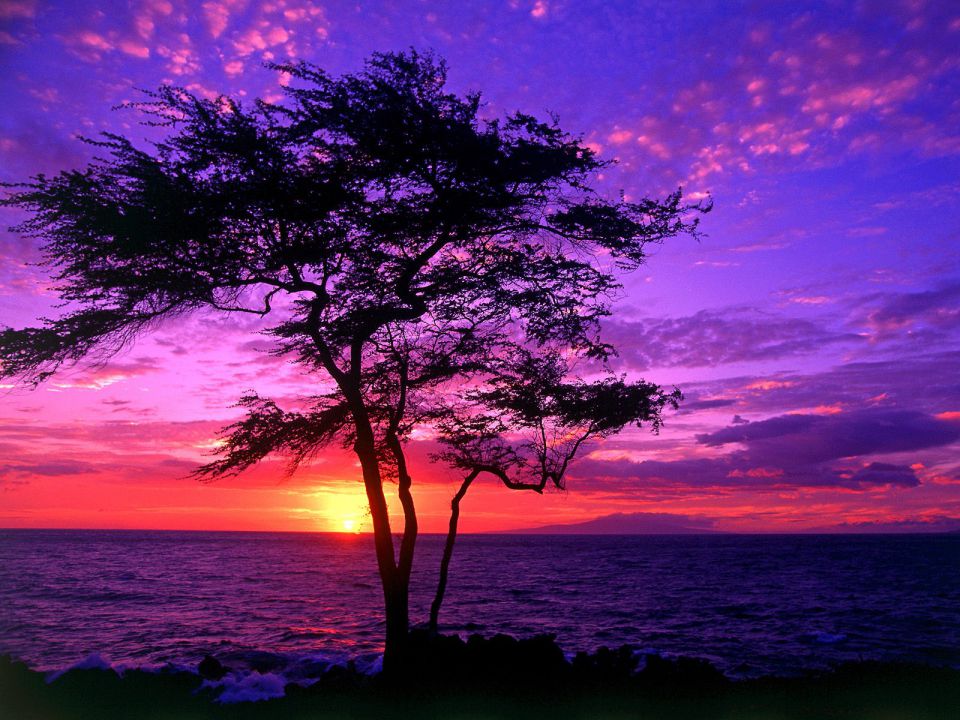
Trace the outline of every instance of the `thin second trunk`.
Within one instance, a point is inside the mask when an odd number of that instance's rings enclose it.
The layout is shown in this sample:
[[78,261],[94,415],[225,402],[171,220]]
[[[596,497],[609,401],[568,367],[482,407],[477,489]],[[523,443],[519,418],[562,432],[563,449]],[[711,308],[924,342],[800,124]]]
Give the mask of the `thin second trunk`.
[[481,471],[474,470],[463,481],[458,491],[451,501],[451,513],[448,532],[440,567],[440,572],[436,594],[431,606],[429,625],[430,632],[435,634],[438,629],[438,622],[439,614],[444,597],[448,578],[450,564],[456,539],[460,509],[460,503],[473,481]]

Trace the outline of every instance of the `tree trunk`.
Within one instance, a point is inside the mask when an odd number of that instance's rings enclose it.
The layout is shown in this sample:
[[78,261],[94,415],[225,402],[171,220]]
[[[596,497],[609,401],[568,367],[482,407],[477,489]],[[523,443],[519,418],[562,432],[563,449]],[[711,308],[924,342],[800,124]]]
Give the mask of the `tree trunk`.
[[451,501],[451,513],[448,532],[440,567],[440,572],[436,594],[431,606],[429,622],[429,629],[431,633],[436,634],[438,630],[438,621],[440,609],[444,598],[447,582],[450,564],[456,539],[459,515],[459,509],[460,503],[473,481],[479,474],[479,470],[474,470],[463,481],[460,488]]
[[383,671],[386,676],[403,666],[403,657],[406,653],[409,631],[409,626],[408,583],[401,586],[395,587],[388,593],[385,589],[385,604],[386,630],[383,661]]
[[388,672],[404,653],[409,629],[408,595],[409,589],[409,572],[406,578],[401,577],[396,564],[388,510],[383,490],[379,466],[371,432],[364,433],[358,432],[355,450],[360,462],[373,525],[376,555],[384,598],[386,629],[383,664],[384,672]]
[[354,449],[360,463],[374,531],[375,551],[384,599],[386,626],[383,662],[384,674],[396,664],[400,664],[406,649],[409,632],[409,582],[417,530],[417,522],[410,487],[410,480],[399,443],[392,429],[390,436],[399,450],[398,467],[401,474],[400,495],[405,517],[405,525],[399,563],[395,555],[388,508],[384,494],[374,431],[360,386],[362,373],[363,344],[369,336],[355,336],[351,346],[350,371],[345,373],[338,367],[319,330],[323,303],[318,300],[311,306],[310,317],[314,329],[311,335],[317,347],[324,366],[337,383],[349,405],[356,432]]
[[[387,600],[387,644],[391,649],[390,665],[404,652],[409,628],[409,588],[418,529],[418,523],[411,491],[412,479],[409,474],[402,446],[395,434],[391,433],[387,436],[387,443],[396,461],[398,474],[398,493],[404,516],[404,529],[396,565],[394,596]],[[385,650],[384,669],[388,666],[387,652]]]

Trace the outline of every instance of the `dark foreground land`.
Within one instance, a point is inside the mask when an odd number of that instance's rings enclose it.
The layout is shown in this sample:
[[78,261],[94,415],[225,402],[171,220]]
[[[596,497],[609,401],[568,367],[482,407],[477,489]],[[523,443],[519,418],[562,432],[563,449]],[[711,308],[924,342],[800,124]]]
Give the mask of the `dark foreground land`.
[[209,659],[201,667],[201,673],[127,671],[121,675],[105,669],[72,669],[53,681],[8,658],[0,658],[0,717],[18,720],[129,719],[220,719],[397,718],[479,719],[484,718],[590,718],[744,719],[955,720],[960,716],[960,670],[913,665],[861,662],[802,677],[731,681],[704,660],[647,658],[638,672],[636,659],[628,648],[580,655],[570,664],[549,637],[515,641],[500,635],[491,639],[473,638],[466,642],[451,637],[422,641],[398,677],[366,676],[348,667],[326,669],[310,686],[287,685],[285,698],[227,704],[216,701],[223,688],[215,683],[228,669]]

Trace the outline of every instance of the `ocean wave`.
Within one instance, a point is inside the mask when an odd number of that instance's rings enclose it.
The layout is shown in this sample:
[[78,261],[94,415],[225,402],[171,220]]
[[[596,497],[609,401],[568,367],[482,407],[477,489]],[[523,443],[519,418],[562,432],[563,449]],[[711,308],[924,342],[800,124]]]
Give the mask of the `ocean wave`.
[[276,673],[269,673],[263,674],[255,672],[245,674],[229,674],[219,681],[204,681],[202,687],[219,691],[215,701],[224,704],[229,704],[241,702],[253,702],[283,697],[288,680],[284,677]]
[[[288,685],[309,687],[337,666],[368,677],[382,672],[382,654],[366,654],[353,658],[346,658],[340,653],[328,654],[320,652],[300,653],[272,653],[267,651],[245,650],[224,653],[216,664],[224,669],[224,675],[216,679],[204,678],[200,686],[201,690],[211,693],[216,702],[227,704],[265,700],[284,696]],[[157,664],[140,664],[110,661],[102,652],[92,652],[82,659],[59,669],[45,672],[46,683],[53,683],[66,674],[74,671],[97,670],[113,672],[121,677],[130,672],[144,672],[152,674],[183,673],[202,677],[198,664],[167,663]]]
[[54,681],[67,672],[74,670],[89,670],[93,669],[100,670],[112,670],[116,671],[116,668],[99,653],[94,652],[90,654],[82,660],[63,669],[51,672],[46,675],[46,680],[48,683]]

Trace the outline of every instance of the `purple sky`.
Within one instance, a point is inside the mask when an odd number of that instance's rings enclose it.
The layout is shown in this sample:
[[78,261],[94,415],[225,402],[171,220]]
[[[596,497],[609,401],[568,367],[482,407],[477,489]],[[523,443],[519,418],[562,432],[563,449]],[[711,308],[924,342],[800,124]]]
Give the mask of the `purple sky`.
[[[129,2],[0,0],[0,181],[85,165],[92,151],[74,138],[106,130],[145,138],[135,113],[110,108],[137,97],[137,90],[172,82],[201,94],[280,99],[284,78],[261,67],[264,60],[308,59],[335,73],[356,71],[370,52],[431,48],[447,59],[454,91],[482,90],[490,117],[518,109],[558,119],[616,164],[599,182],[605,192],[635,198],[683,187],[690,197],[712,194],[716,209],[704,220],[702,242],[681,238],[654,249],[646,269],[626,279],[627,291],[606,329],[621,349],[620,370],[683,389],[688,399],[658,437],[631,431],[597,446],[574,469],[568,494],[533,499],[489,485],[472,492],[463,522],[465,531],[576,521],[616,512],[683,515],[722,529],[770,531],[838,526],[876,529],[960,527],[960,13],[953,2],[736,3],[732,2],[275,2],[146,0]],[[280,464],[268,463],[245,478],[205,487],[183,477],[213,444],[217,428],[237,415],[230,406],[245,389],[294,398],[302,385],[295,371],[259,352],[269,346],[254,322],[210,315],[168,324],[101,369],[75,369],[33,392],[7,388],[0,397],[0,525],[329,529],[365,522],[354,460],[335,452],[287,482],[278,481]],[[56,299],[36,261],[35,241],[0,234],[0,324],[22,327],[51,312]],[[426,462],[415,446],[421,514],[427,530],[440,530],[456,475]],[[19,218],[5,210],[4,227]]]

